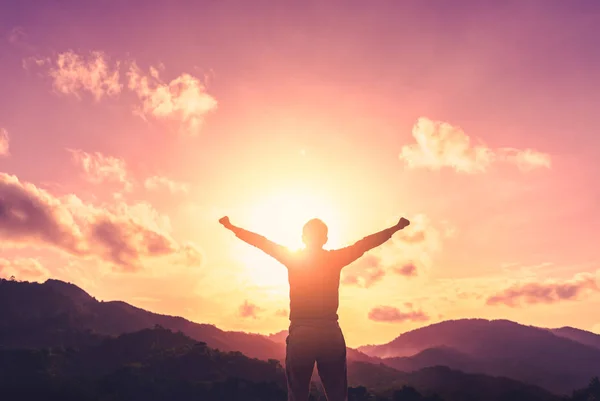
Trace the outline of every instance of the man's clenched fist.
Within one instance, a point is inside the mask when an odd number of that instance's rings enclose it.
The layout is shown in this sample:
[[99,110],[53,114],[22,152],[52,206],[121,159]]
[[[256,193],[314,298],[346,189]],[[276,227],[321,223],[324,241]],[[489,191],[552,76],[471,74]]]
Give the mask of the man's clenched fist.
[[225,216],[220,219],[219,218],[219,223],[221,223],[225,228],[229,228],[228,229],[232,227],[232,224],[231,224],[228,216]]
[[400,229],[402,229],[410,225],[410,221],[407,219],[403,217],[402,217],[397,224],[397,227]]

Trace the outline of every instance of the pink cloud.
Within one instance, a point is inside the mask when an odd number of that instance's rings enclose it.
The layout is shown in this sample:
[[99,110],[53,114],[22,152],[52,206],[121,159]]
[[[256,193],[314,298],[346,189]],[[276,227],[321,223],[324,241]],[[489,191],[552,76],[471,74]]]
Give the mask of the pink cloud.
[[8,156],[9,154],[9,147],[10,139],[8,133],[5,129],[1,128],[0,129],[0,156]]
[[263,309],[254,304],[250,303],[246,299],[243,304],[239,307],[239,315],[244,318],[252,318],[257,319],[259,313],[263,311]]
[[488,298],[486,304],[493,305],[503,304],[511,307],[515,307],[519,306],[523,303],[528,304],[550,304],[562,301],[577,300],[583,294],[590,291],[600,291],[595,275],[587,273],[575,275],[574,279],[563,281],[549,281],[542,283],[531,282],[527,283],[514,285]]
[[217,102],[214,97],[207,93],[204,84],[197,78],[189,74],[183,74],[167,83],[161,80],[158,69],[151,67],[148,75],[144,74],[134,62],[127,73],[129,79],[128,88],[137,94],[142,103],[140,108],[135,112],[144,118],[153,117],[158,119],[173,120],[181,122],[181,131],[189,135],[196,135],[199,131],[207,114],[215,110],[217,106]]
[[520,169],[525,171],[541,167],[550,168],[550,155],[530,149],[520,150],[512,148],[503,148],[494,150],[481,143],[473,144],[470,137],[459,127],[443,122],[421,117],[417,121],[412,130],[412,134],[416,141],[415,144],[405,145],[401,150],[400,159],[404,161],[409,168],[427,168],[433,170],[439,170],[443,168],[452,168],[458,172],[469,173],[484,173],[492,163],[500,161],[517,165]]
[[55,66],[50,69],[49,74],[53,81],[53,86],[56,91],[62,94],[74,96],[80,98],[82,92],[88,92],[92,94],[97,101],[106,96],[115,96],[121,92],[122,86],[119,82],[119,62],[116,62],[114,66],[111,66],[106,56],[103,52],[97,51],[90,52],[88,56],[83,56],[70,51],[59,54],[55,62]]
[[90,182],[97,184],[108,182],[118,183],[123,185],[127,191],[132,189],[132,183],[128,180],[126,165],[124,160],[115,157],[103,155],[101,152],[88,153],[81,150],[67,149],[71,154],[74,162],[83,170],[85,179]]
[[417,269],[415,264],[411,263],[408,263],[404,265],[403,266],[394,268],[394,270],[396,273],[406,277],[413,277],[417,275]]
[[22,281],[31,281],[42,282],[50,277],[50,273],[37,259],[31,258],[18,258],[10,260],[2,258],[0,258],[0,275],[7,279],[13,277],[17,280]]
[[389,306],[381,306],[371,309],[368,315],[369,319],[378,322],[393,322],[416,321],[426,321],[430,319],[425,313],[419,310],[412,310],[412,304],[409,306],[405,305],[410,310],[407,312],[402,312],[397,308]]
[[189,184],[181,183],[174,181],[162,176],[154,176],[148,178],[144,181],[144,185],[146,189],[151,190],[158,190],[162,188],[166,189],[172,193],[187,193],[189,190]]
[[366,288],[370,287],[382,279],[385,275],[385,271],[382,266],[381,259],[377,256],[373,254],[367,254],[353,263],[345,269],[345,273],[342,278],[342,284],[349,285],[355,285],[359,287]]
[[34,244],[50,246],[79,257],[95,257],[110,263],[120,270],[129,271],[141,270],[144,262],[156,258],[168,256],[177,257],[182,262],[198,262],[200,255],[196,248],[189,244],[180,245],[172,239],[168,232],[166,223],[158,219],[158,214],[147,205],[131,206],[121,203],[114,206],[105,205],[101,207],[85,204],[73,194],[62,198],[57,198],[32,184],[19,181],[18,177],[0,173],[0,238],[7,243],[20,244]]

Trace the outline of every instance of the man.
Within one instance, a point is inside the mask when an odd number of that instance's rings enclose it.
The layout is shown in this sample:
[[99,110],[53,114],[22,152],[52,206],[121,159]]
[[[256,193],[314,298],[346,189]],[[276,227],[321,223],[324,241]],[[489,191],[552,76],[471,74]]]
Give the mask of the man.
[[286,371],[288,390],[288,401],[307,401],[309,396],[309,387],[315,361],[328,401],[347,401],[346,343],[338,323],[339,287],[341,269],[359,258],[366,252],[382,244],[391,238],[394,233],[408,226],[410,222],[402,217],[396,225],[362,239],[350,246],[336,250],[328,250],[322,249],[328,239],[328,228],[320,219],[312,219],[304,225],[302,238],[306,248],[297,252],[292,252],[283,246],[275,243],[260,235],[235,226],[230,222],[228,217],[223,217],[219,221],[224,227],[230,230],[239,238],[265,252],[287,267],[290,290],[290,323],[289,332],[286,342]]

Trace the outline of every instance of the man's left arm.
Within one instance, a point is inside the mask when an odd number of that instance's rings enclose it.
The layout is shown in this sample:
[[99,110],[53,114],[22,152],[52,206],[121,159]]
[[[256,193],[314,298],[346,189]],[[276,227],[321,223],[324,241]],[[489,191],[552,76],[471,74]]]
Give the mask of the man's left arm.
[[398,231],[403,229],[411,223],[406,218],[401,218],[397,224],[393,226],[363,238],[352,245],[337,251],[342,265],[345,266],[353,262],[362,256],[368,251],[381,245],[387,241]]

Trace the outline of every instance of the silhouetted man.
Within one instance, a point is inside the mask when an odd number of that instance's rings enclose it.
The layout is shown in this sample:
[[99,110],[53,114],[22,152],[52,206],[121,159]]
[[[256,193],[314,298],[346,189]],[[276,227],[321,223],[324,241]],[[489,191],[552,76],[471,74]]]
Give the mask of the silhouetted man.
[[361,257],[365,252],[382,244],[391,238],[393,234],[409,225],[409,221],[403,217],[394,226],[366,237],[350,246],[336,250],[328,250],[322,249],[328,239],[328,228],[320,219],[312,219],[305,224],[302,238],[306,248],[297,252],[292,252],[283,246],[275,243],[260,235],[232,225],[227,216],[218,221],[242,240],[264,251],[287,267],[290,290],[290,323],[289,332],[286,342],[286,371],[288,390],[288,401],[308,401],[310,381],[315,362],[328,399],[330,401],[347,401],[346,343],[338,323],[339,287],[341,269]]

